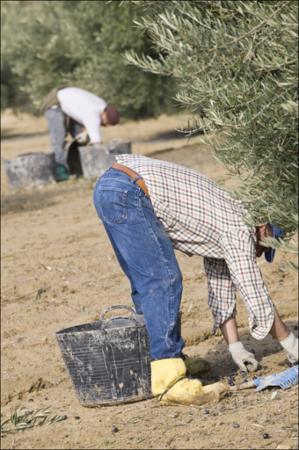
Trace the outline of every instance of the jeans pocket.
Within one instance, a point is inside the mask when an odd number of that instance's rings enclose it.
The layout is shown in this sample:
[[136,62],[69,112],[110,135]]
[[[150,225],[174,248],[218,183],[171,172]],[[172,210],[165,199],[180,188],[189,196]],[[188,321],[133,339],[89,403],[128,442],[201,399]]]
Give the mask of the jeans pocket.
[[103,221],[109,224],[118,224],[126,222],[127,218],[127,201],[128,191],[126,190],[114,188],[100,188],[97,193],[97,197],[96,208],[99,214]]

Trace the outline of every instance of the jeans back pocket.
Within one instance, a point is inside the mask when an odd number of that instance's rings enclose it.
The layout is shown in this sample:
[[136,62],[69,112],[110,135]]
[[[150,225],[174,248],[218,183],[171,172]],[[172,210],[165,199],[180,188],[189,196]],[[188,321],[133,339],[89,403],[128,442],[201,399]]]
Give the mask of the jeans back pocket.
[[101,218],[105,222],[112,224],[117,224],[125,222],[127,219],[127,201],[128,191],[126,190],[114,188],[105,188],[101,187],[97,192],[97,198],[95,204],[98,213]]

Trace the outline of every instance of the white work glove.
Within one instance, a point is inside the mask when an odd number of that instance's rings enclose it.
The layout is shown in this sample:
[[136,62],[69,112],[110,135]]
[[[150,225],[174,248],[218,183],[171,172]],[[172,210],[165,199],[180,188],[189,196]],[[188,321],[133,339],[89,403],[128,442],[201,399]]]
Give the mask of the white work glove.
[[86,145],[88,144],[90,140],[87,132],[85,131],[84,131],[76,135],[75,139],[78,143],[82,145]]
[[252,372],[257,370],[258,366],[259,365],[257,360],[255,359],[255,355],[252,353],[247,351],[244,347],[241,341],[238,341],[228,346],[228,349],[234,361],[242,371],[249,372],[247,371]]
[[287,353],[287,357],[289,362],[292,364],[297,364],[298,362],[298,355],[294,355],[290,353]]
[[287,356],[290,363],[294,364],[298,363],[298,339],[291,331],[288,336],[283,340],[279,342],[282,346],[287,352]]

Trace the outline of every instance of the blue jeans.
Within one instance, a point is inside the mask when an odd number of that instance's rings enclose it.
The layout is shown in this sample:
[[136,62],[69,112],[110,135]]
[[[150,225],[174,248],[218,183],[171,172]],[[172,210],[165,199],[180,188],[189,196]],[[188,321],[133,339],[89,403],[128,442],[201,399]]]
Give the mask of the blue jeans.
[[150,347],[150,352],[152,360],[167,358],[180,357],[184,343],[180,335],[179,316],[182,288],[182,276],[176,259],[171,241],[165,231],[163,226],[156,216],[150,200],[138,185],[126,174],[110,168],[99,179],[94,190],[94,203],[99,217],[102,221],[120,264],[131,283],[132,297],[136,312],[144,316]]
[[70,118],[67,118],[59,106],[55,108],[50,108],[46,110],[45,115],[48,121],[48,125],[50,136],[51,144],[54,152],[55,158],[55,162],[62,165],[67,166],[67,154],[64,148],[66,135],[69,132],[73,138],[77,136],[83,130],[83,126],[76,122]]

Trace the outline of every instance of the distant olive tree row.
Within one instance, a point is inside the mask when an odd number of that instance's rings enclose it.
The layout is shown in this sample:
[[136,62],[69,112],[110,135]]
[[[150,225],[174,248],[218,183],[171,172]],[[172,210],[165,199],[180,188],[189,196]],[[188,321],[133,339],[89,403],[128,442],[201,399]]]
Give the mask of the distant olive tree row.
[[158,55],[151,47],[151,42],[147,34],[139,31],[132,21],[139,19],[139,11],[135,10],[130,2],[108,1],[5,1],[1,2],[2,21],[1,100],[2,108],[11,107],[21,107],[37,114],[43,98],[53,87],[66,84],[76,85],[87,89],[101,96],[111,103],[118,105],[122,116],[135,119],[156,115],[174,109],[173,93],[174,82],[170,77],[158,76],[144,72],[125,63],[123,53],[129,49],[150,54],[154,59]]

